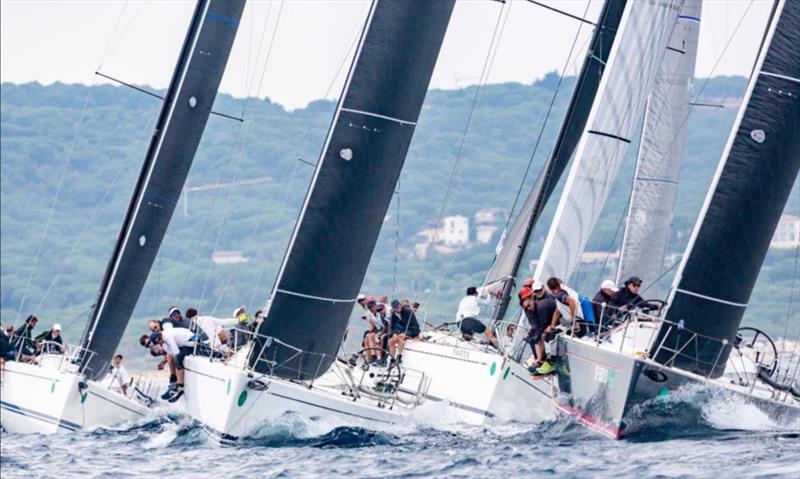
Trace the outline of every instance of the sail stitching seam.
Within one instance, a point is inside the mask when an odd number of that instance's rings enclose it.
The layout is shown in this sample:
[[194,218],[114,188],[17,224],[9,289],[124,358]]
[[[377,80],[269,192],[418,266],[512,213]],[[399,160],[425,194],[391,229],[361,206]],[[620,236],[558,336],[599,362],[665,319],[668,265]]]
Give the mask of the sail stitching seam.
[[341,299],[325,297],[310,295],[302,293],[281,289],[276,289],[276,293],[282,293],[303,298],[336,303],[342,303],[355,302],[357,298],[349,299]]
[[404,124],[415,126],[417,122],[412,122],[388,116],[375,113],[347,108],[341,108],[341,112],[342,111],[348,112],[356,114],[361,114],[367,116],[383,119],[399,123]]
[[717,298],[701,294],[678,288],[676,288],[676,292],[678,292],[715,302],[737,307],[741,307],[743,308],[749,305],[746,303],[738,303]]
[[788,80],[794,82],[800,83],[800,78],[793,77],[780,74],[763,71],[761,71],[761,75],[762,75],[783,79]]

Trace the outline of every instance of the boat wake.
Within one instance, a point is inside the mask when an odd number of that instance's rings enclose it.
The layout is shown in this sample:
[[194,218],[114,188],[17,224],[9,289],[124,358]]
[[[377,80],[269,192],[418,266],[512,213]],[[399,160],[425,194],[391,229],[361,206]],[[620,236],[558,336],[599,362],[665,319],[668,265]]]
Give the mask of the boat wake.
[[742,432],[781,433],[796,434],[800,429],[800,418],[777,418],[740,395],[734,394],[712,385],[693,384],[684,386],[664,396],[635,407],[628,415],[626,419],[633,433],[628,437],[634,440],[663,440],[684,437],[704,437],[722,432]]

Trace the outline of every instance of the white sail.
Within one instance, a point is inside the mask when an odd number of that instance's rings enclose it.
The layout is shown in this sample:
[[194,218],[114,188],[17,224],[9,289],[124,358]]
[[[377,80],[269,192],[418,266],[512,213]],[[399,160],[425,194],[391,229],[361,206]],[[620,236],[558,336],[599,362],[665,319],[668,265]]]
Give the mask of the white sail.
[[567,281],[574,271],[602,209],[643,112],[647,97],[652,88],[684,0],[648,0],[628,2],[601,84],[576,154],[552,224],[543,248],[534,276],[543,280],[554,275]]
[[616,282],[621,283],[624,279],[634,275],[643,277],[648,285],[661,277],[672,223],[674,205],[687,130],[687,119],[696,59],[701,10],[701,0],[685,0],[646,107],[645,118],[629,207]]

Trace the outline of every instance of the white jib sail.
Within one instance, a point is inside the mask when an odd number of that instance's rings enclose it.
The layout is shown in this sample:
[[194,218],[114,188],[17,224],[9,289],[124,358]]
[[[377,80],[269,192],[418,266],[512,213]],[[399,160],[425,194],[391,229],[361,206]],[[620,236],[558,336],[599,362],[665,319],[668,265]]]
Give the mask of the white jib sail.
[[642,277],[648,286],[662,276],[673,216],[673,212],[687,130],[687,121],[696,59],[701,10],[701,0],[685,0],[647,104],[644,123],[633,184],[617,276],[617,284],[634,275]]
[[568,282],[577,265],[610,191],[645,107],[647,97],[652,88],[684,0],[643,0],[628,2],[609,59],[608,64],[580,142],[535,272],[533,277],[544,280],[554,275]]

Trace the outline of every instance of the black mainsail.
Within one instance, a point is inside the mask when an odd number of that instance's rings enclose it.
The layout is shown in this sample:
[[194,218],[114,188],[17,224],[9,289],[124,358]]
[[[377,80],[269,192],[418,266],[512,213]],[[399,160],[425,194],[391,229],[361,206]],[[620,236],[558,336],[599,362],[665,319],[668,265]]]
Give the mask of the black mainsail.
[[117,348],[130,319],[166,231],[180,195],[208,119],[233,44],[246,0],[199,0],[196,7],[152,137],[113,254],[106,271],[91,317],[84,334],[81,346],[95,353],[81,366],[89,378],[97,378],[103,374]]
[[[260,333],[302,350],[298,357],[293,350],[277,348],[267,359],[280,365],[272,371],[281,378],[312,379],[326,372],[336,355],[398,180],[454,5],[454,0],[374,0],[368,15],[358,48],[302,209],[274,286]],[[256,370],[263,371],[267,366],[254,355],[249,361]]]
[[572,156],[584,130],[626,4],[626,0],[606,0],[596,26],[569,105],[552,153],[541,169],[535,182],[513,224],[503,242],[502,247],[486,277],[484,284],[496,286],[502,284],[502,297],[498,302],[493,313],[493,320],[498,321],[502,320],[508,308],[516,278],[532,232],[561,176],[565,170]]
[[800,13],[800,1],[779,1],[775,9],[743,104],[674,282],[666,318],[673,323],[682,324],[686,329],[663,325],[653,347],[662,347],[654,359],[704,376],[719,377],[724,371],[730,350],[779,219],[800,169]]

